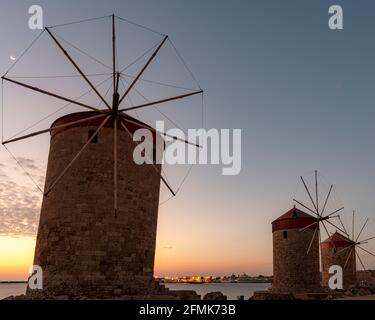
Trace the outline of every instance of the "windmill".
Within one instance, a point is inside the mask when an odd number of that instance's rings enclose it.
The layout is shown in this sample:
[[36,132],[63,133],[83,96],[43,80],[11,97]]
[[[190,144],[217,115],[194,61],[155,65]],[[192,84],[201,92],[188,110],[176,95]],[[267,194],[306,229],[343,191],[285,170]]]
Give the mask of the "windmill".
[[344,209],[344,207],[338,208],[327,214],[326,212],[329,201],[332,194],[333,188],[333,184],[331,184],[327,193],[324,197],[324,201],[321,207],[319,201],[320,195],[318,171],[316,169],[314,172],[313,185],[314,183],[314,192],[311,192],[305,179],[301,175],[300,178],[311,205],[308,205],[296,199],[293,199],[294,202],[310,212],[313,213],[316,220],[312,223],[305,227],[300,229],[299,231],[302,232],[306,230],[315,226],[315,229],[311,240],[307,249],[306,253],[309,254],[311,248],[316,236],[318,236],[319,242],[320,243],[321,236],[320,231],[320,226],[322,226],[329,238],[330,235],[328,230],[326,224],[328,224],[337,229],[343,232],[341,228],[338,227],[329,220],[335,218],[339,218],[339,215],[335,215]]
[[[116,47],[117,40],[116,35],[116,20],[119,19],[132,23],[127,20],[113,15],[110,16],[84,20],[73,23],[78,23],[97,19],[112,18],[112,75],[113,89],[110,101],[101,93],[81,68],[72,56],[64,46],[60,37],[53,32],[52,27],[46,27],[32,45],[37,41],[43,32],[47,33],[60,51],[88,85],[100,101],[104,104],[105,108],[101,109],[66,96],[19,81],[7,75],[9,71],[2,77],[3,82],[7,82],[70,104],[84,108],[90,111],[86,118],[24,135],[2,141],[3,146],[19,141],[47,133],[52,133],[58,130],[89,121],[97,120],[101,121],[96,130],[92,136],[61,173],[51,184],[46,186],[43,195],[48,196],[93,140],[107,123],[112,123],[114,127],[113,165],[114,169],[113,183],[114,201],[113,207],[116,216],[118,206],[117,202],[118,184],[118,168],[117,164],[118,154],[117,128],[122,127],[130,136],[129,126],[134,125],[140,125],[155,132],[156,130],[145,124],[129,116],[129,112],[157,106],[168,102],[180,100],[197,95],[203,95],[203,91],[198,84],[199,89],[191,92],[153,101],[150,101],[129,107],[124,107],[123,105],[126,98],[130,99],[129,94],[133,91],[139,92],[135,86],[138,82],[143,80],[142,76],[156,58],[159,52],[168,40],[174,46],[167,35],[163,35],[162,39],[150,56],[147,61],[133,78],[130,83],[127,79],[128,75],[124,74],[118,67]],[[160,176],[161,180],[174,197],[176,193],[163,176],[161,171],[154,164],[153,166]],[[201,147],[196,143],[181,139],[177,137],[168,135],[167,133],[158,131],[157,133],[165,137],[172,138],[197,147]],[[123,91],[120,90],[120,80],[124,87]],[[124,81],[128,84],[126,88]],[[30,46],[25,52],[30,49]]]
[[[159,135],[200,148],[197,143],[182,139],[158,130],[131,116],[130,112],[150,108],[199,95],[204,95],[200,87],[196,90],[189,89],[186,93],[135,104],[126,107],[125,100],[130,101],[130,94],[135,91],[143,95],[136,87],[139,82],[148,80],[143,77],[168,41],[175,49],[168,36],[158,33],[161,37],[156,45],[142,55],[147,60],[132,78],[118,67],[116,21],[123,18],[112,15],[95,19],[110,18],[112,36],[110,77],[112,90],[110,100],[97,89],[100,84],[95,85],[67,49],[52,27],[46,27],[41,34],[47,34],[56,48],[89,87],[104,108],[66,96],[54,91],[43,89],[9,76],[8,72],[2,77],[3,81],[84,109],[85,112],[71,113],[55,120],[49,128],[1,141],[5,147],[10,144],[47,133],[51,135],[49,157],[34,259],[34,264],[43,267],[43,294],[49,296],[59,294],[89,296],[141,294],[155,290],[153,278],[160,185],[161,181],[174,197],[176,193],[162,173],[161,165],[151,160],[151,164],[136,165],[132,152],[137,143],[133,141],[133,133],[139,129],[146,129],[152,132],[153,146],[158,147],[155,141]],[[33,291],[29,290],[28,294],[33,295]],[[136,28],[141,26],[133,23]]]
[[[340,217],[339,218],[341,225],[345,232],[345,234],[350,240],[350,244],[344,248],[336,252],[339,255],[345,255],[345,262],[343,266],[344,271],[349,266],[349,262],[351,255],[358,259],[364,271],[366,271],[365,266],[358,252],[357,248],[364,253],[375,257],[375,254],[364,248],[363,249],[363,245],[368,243],[368,241],[375,239],[375,236],[369,237],[370,238],[361,239],[364,230],[369,220],[368,217],[365,222],[356,236],[355,229],[355,211],[353,211],[352,217],[352,221],[351,236],[347,231]],[[356,273],[355,262],[353,265],[353,273]],[[339,235],[343,238],[347,238],[342,235]]]

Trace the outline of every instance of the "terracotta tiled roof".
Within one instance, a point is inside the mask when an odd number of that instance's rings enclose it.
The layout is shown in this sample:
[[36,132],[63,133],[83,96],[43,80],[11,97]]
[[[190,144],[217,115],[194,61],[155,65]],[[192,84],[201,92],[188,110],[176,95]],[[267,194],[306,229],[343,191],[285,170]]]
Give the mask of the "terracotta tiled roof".
[[286,219],[299,218],[314,218],[314,219],[316,218],[302,211],[295,207],[293,208],[282,215],[274,221],[273,222]]
[[318,224],[313,222],[317,222],[317,218],[304,212],[294,207],[282,215],[277,219],[272,222],[272,228],[273,232],[280,230],[296,229],[300,229],[306,227],[310,229],[314,229],[318,227],[319,228]]
[[338,243],[346,243],[351,244],[354,242],[346,236],[343,235],[336,231],[334,234],[333,234],[328,238],[324,241],[323,240],[322,244],[327,243],[333,243],[331,242]]

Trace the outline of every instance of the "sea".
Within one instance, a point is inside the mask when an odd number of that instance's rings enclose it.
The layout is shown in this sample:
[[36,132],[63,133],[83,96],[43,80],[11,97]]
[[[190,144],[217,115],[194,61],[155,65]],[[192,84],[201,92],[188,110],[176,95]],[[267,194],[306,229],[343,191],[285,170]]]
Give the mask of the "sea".
[[[250,298],[253,295],[254,291],[259,291],[266,290],[272,285],[268,283],[213,283],[199,284],[177,283],[169,283],[165,286],[172,290],[193,290],[203,297],[206,293],[219,291],[226,295],[229,300],[237,300],[239,296],[243,296],[245,300]],[[0,283],[0,300],[13,295],[14,296],[24,294],[26,290],[26,283]]]

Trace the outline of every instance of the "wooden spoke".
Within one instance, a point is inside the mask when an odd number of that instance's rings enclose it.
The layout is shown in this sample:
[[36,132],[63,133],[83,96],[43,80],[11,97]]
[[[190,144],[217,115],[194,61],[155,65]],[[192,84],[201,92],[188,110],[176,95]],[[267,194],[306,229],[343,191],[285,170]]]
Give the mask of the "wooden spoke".
[[369,220],[368,217],[361,229],[355,241],[356,242],[357,242],[363,231],[365,227]]
[[343,268],[344,269],[346,269],[348,263],[351,255],[352,254],[352,250],[354,250],[353,247],[350,247],[350,249],[344,265]]
[[[155,170],[160,177],[162,181],[166,186],[172,194],[174,196],[176,196],[176,194],[173,190],[169,185],[162,175],[161,173],[162,172],[158,170],[154,163],[152,163],[152,165]],[[128,134],[135,145],[137,146],[138,144],[137,142],[133,140],[133,137],[131,133],[124,123],[121,120],[121,124],[122,126]]]
[[305,227],[301,229],[298,230],[301,232],[313,226],[314,225],[319,223],[319,222],[318,218],[316,221]]
[[308,255],[309,253],[311,248],[317,232],[318,232],[319,229],[317,225],[314,232],[314,233],[309,245],[307,252]]
[[[318,233],[319,249],[319,257],[321,257],[321,246],[320,244],[322,243],[321,238],[321,230],[319,229]],[[323,263],[322,260],[322,259],[318,259],[320,260],[319,266],[320,265],[321,268]]]
[[[323,219],[321,222],[326,233],[328,237],[329,239],[330,237],[330,235],[326,226],[325,225]],[[335,246],[334,240],[333,242],[331,238],[330,241],[335,249],[336,249],[336,244]]]
[[[185,143],[188,144],[195,146],[199,148],[203,148],[204,147],[200,145],[183,139],[179,138],[175,136],[170,135],[164,132],[157,130],[146,125],[143,128],[149,129],[156,132],[160,134],[171,138]],[[135,124],[136,125],[140,125],[140,123],[136,122],[126,118],[127,117],[122,117],[123,120],[129,123]]]
[[315,203],[307,186],[302,176],[300,176],[300,178],[308,195],[312,203],[314,208],[315,208],[316,212],[317,215],[320,216],[317,208]]
[[366,269],[363,262],[358,253],[358,252],[355,251],[355,253],[357,257],[360,262],[360,264],[361,264],[364,271],[366,271]]
[[111,109],[109,105],[99,92],[87,77],[68,53],[52,33],[47,26],[46,28],[45,28],[48,33],[67,58],[73,65],[76,69],[78,71],[88,84],[107,107],[109,110]]
[[136,106],[131,107],[123,109],[119,110],[123,112],[134,110],[151,106],[159,104],[162,104],[167,102],[182,99],[191,96],[203,93],[202,89],[198,91],[194,92],[177,96],[169,98],[156,101],[150,102]]
[[76,105],[95,111],[103,113],[103,111],[98,109],[82,103],[59,95],[30,85],[5,77],[1,78],[7,81],[18,85],[29,89],[40,93],[45,94],[64,101],[69,102]]
[[112,46],[113,64],[113,87],[114,93],[117,92],[115,88],[116,86],[116,39],[115,20],[115,16],[113,13],[112,18]]
[[328,220],[324,220],[333,227],[337,229],[341,232],[345,233],[345,231],[340,228],[332,223],[327,219]]
[[339,214],[338,218],[343,229],[345,234],[349,237],[350,237],[350,236],[347,231],[341,219],[340,215]]
[[375,257],[375,254],[374,254],[367,250],[358,245],[356,246],[365,252]]
[[327,217],[329,217],[336,213],[337,213],[343,210],[344,208],[345,207],[340,207],[342,208],[338,209],[331,213],[326,216]]
[[315,182],[316,198],[316,209],[318,214],[320,215],[319,210],[319,201],[318,186],[318,179],[317,170],[315,170]]
[[355,236],[354,237],[355,223],[355,211],[353,211],[352,220],[352,239],[354,242],[354,238]]
[[375,235],[374,237],[368,238],[360,241],[360,243],[363,243],[373,239],[375,239]]
[[153,60],[161,48],[168,38],[166,35],[160,44],[148,60],[144,66],[141,70],[128,88],[119,101],[119,106],[122,102],[126,97],[137,82],[147,68]]
[[340,250],[337,250],[337,255],[344,253],[344,252],[352,247],[353,246],[349,246],[347,247],[346,247]]
[[83,119],[67,123],[57,126],[51,127],[51,128],[39,131],[26,135],[16,138],[9,140],[3,142],[3,145],[29,138],[35,136],[49,132],[71,126],[77,124],[96,119],[100,118],[105,116],[105,114],[99,114],[101,115],[97,115]]
[[303,207],[319,217],[320,217],[317,213],[308,207],[297,200],[295,199],[292,200],[297,203]]
[[117,116],[114,120],[114,209],[115,217],[117,217],[118,203],[118,162],[117,149],[118,145],[117,141],[118,137],[117,128],[117,123],[118,119]]
[[323,215],[327,204],[332,190],[333,188],[333,183],[330,187],[329,191],[325,200],[322,211],[321,210],[321,215]]

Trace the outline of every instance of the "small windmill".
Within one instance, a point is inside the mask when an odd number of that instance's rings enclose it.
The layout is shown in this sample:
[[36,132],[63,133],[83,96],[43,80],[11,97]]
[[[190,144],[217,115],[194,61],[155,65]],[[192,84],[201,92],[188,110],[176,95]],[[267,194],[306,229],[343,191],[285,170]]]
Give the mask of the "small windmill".
[[[337,254],[343,254],[347,255],[343,269],[346,269],[348,266],[348,262],[353,254],[357,258],[361,265],[364,271],[366,271],[365,266],[356,248],[360,249],[363,252],[375,257],[375,254],[362,247],[363,244],[367,244],[371,240],[375,239],[375,236],[368,238],[360,240],[360,238],[369,220],[368,217],[366,220],[357,235],[355,235],[355,211],[353,211],[352,218],[352,225],[351,236],[347,231],[340,217],[339,218],[341,225],[345,232],[345,233],[350,240],[350,245],[337,252]],[[357,272],[353,267],[353,273]]]
[[319,243],[321,238],[320,231],[320,225],[321,225],[329,237],[330,235],[327,228],[326,223],[341,231],[343,230],[328,220],[335,218],[339,218],[339,215],[334,215],[336,214],[344,209],[344,207],[339,208],[328,214],[326,214],[327,205],[333,190],[333,186],[331,183],[329,190],[327,194],[324,198],[325,199],[322,207],[320,207],[319,202],[319,192],[318,171],[315,170],[314,174],[315,196],[314,200],[313,195],[308,186],[304,178],[300,175],[300,179],[303,185],[309,199],[311,201],[312,207],[309,206],[294,198],[293,201],[316,216],[316,221],[298,231],[302,232],[311,227],[315,226],[315,230],[314,232],[306,253],[309,254],[310,250],[315,238],[318,233]]
[[[68,128],[79,123],[86,123],[92,120],[101,120],[100,124],[87,142],[55,180],[49,185],[45,187],[44,196],[48,196],[60,181],[105,125],[109,124],[113,124],[114,140],[113,152],[114,182],[113,188],[114,192],[114,211],[117,212],[118,174],[118,128],[121,127],[130,135],[129,126],[136,124],[159,134],[165,136],[199,147],[196,143],[190,142],[167,134],[156,130],[145,124],[131,117],[128,112],[187,98],[195,95],[204,94],[202,89],[197,90],[167,98],[140,104],[129,107],[122,107],[125,98],[129,98],[129,94],[132,90],[136,90],[135,86],[138,82],[143,80],[142,76],[146,70],[155,59],[161,49],[169,39],[167,35],[163,35],[163,38],[141,69],[125,89],[124,92],[120,92],[119,84],[120,80],[126,81],[126,76],[122,71],[117,68],[118,64],[116,50],[116,19],[123,19],[111,14],[112,22],[112,63],[113,67],[112,72],[113,89],[111,101],[107,101],[106,97],[102,95],[90,80],[89,75],[85,74],[77,63],[64,47],[58,36],[52,32],[51,27],[47,27],[42,31],[47,33],[62,53],[105,106],[105,108],[101,109],[74,99],[24,83],[7,76],[7,72],[2,78],[2,80],[25,88],[89,110],[88,117],[78,120],[35,132],[19,137],[10,139],[2,142],[5,147],[8,144],[64,128]],[[174,197],[176,193],[162,175],[160,170],[154,165],[155,169],[159,174],[162,181]]]

